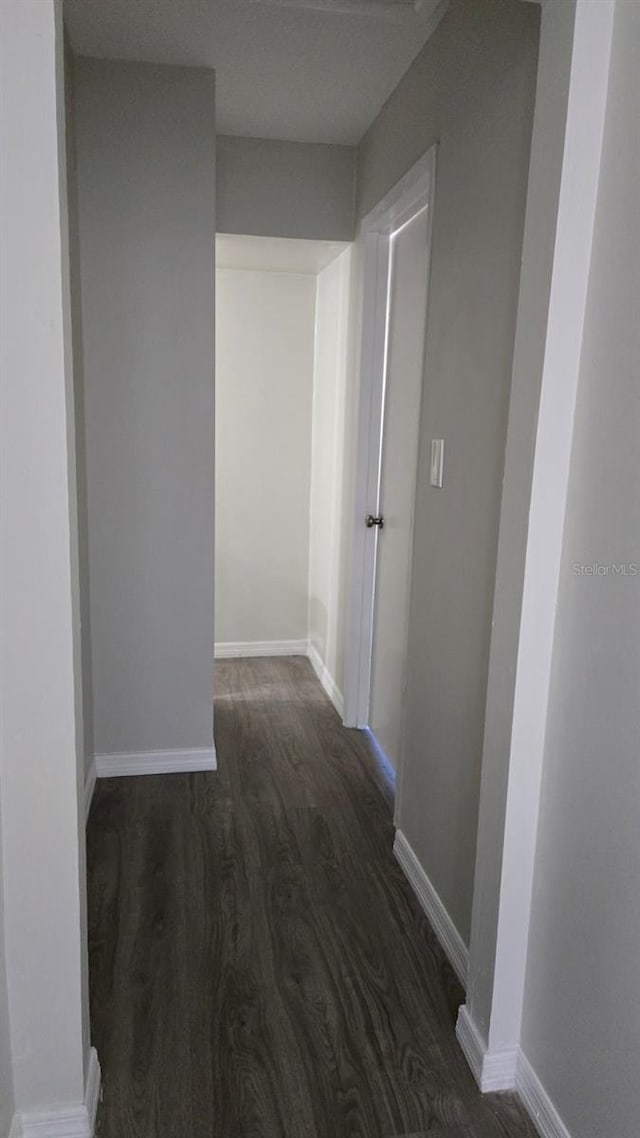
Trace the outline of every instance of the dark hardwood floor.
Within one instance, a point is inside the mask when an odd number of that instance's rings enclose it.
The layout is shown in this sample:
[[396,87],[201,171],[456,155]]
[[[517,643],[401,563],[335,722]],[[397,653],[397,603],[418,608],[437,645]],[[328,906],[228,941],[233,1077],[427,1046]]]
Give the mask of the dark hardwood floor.
[[393,830],[390,797],[363,734],[344,730],[305,659],[232,660],[217,664],[216,730],[218,773],[105,780],[98,784],[88,826],[89,924],[92,1036],[102,1062],[104,1093],[97,1126],[100,1138],[448,1138],[534,1138],[535,1132],[514,1097],[480,1096],[454,1038],[454,1021],[463,994],[392,855]]

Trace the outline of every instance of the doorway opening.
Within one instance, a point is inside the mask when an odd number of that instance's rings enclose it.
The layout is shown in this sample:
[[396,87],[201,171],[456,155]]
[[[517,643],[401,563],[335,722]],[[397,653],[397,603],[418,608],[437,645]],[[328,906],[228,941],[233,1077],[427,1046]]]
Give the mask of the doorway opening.
[[216,259],[216,425],[215,658],[307,656],[340,715],[343,709],[345,573],[350,515],[344,492],[345,433],[348,410],[349,311],[351,291],[351,248],[350,243],[228,235],[218,235]]
[[402,733],[413,541],[413,518],[417,476],[436,160],[434,145],[362,222],[361,235],[363,262],[361,349],[355,486],[345,678],[345,725],[369,730],[374,744],[398,775],[401,769]]

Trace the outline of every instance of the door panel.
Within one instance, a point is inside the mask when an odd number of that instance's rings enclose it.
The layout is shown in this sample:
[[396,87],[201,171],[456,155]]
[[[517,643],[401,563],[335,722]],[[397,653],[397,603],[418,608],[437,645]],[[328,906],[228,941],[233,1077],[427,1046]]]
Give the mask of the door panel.
[[428,209],[424,208],[391,238],[391,254],[386,379],[383,414],[380,486],[380,512],[384,519],[383,529],[371,531],[377,547],[372,656],[372,671],[369,726],[390,762],[397,769],[401,747],[404,681],[413,536],[413,516],[416,482],[427,300],[428,250]]

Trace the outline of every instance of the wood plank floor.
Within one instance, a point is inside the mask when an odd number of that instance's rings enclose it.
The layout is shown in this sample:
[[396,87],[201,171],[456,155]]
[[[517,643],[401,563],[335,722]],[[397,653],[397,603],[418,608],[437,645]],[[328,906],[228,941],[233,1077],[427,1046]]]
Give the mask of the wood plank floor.
[[518,1138],[534,1138],[534,1130],[513,1096],[480,1096],[454,1038],[454,1021],[463,994],[392,855],[393,830],[390,797],[363,735],[344,729],[304,658],[226,661],[217,664],[216,730],[218,773],[106,780],[98,783],[88,828],[89,926],[92,1036],[102,1064],[104,1094],[97,1125],[100,1138]]

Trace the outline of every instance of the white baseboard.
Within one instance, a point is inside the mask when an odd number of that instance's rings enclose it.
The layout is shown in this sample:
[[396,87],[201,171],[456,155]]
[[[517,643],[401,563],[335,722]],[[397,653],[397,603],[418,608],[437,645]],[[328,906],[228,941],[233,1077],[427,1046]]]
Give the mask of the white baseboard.
[[324,663],[319,653],[313,644],[309,643],[306,652],[313,668],[323,688],[334,706],[342,720],[344,713],[344,700],[335,680]]
[[148,752],[100,754],[95,755],[96,776],[100,778],[177,773],[184,773],[200,771],[215,771],[217,767],[215,747],[191,750],[175,750]]
[[13,1119],[9,1138],[93,1138],[100,1091],[100,1068],[96,1051],[91,1048],[84,1101],[32,1111],[17,1111]]
[[490,1052],[470,1014],[468,1007],[464,1004],[459,1011],[456,1027],[456,1036],[478,1085],[483,1093],[515,1089],[541,1138],[571,1138],[571,1135],[533,1068],[519,1046],[506,1050]]
[[410,844],[402,831],[397,829],[393,849],[396,858],[402,868],[446,955],[461,983],[466,988],[468,965],[468,950],[436,890],[427,876]]
[[572,1138],[568,1130],[535,1072],[524,1054],[520,1051],[518,1057],[516,1083],[516,1088],[528,1114],[542,1138]]
[[286,640],[243,642],[216,642],[214,649],[215,659],[245,658],[279,656],[307,656],[307,639],[302,640]]
[[477,1083],[481,1088],[483,1061],[486,1047],[470,1015],[466,1005],[462,1005],[459,1009],[456,1025],[456,1036],[459,1044]]
[[98,1108],[101,1096],[101,1071],[96,1049],[92,1047],[90,1051],[89,1062],[85,1091],[85,1105],[89,1122],[89,1132],[90,1138],[94,1136]]
[[467,1006],[463,1005],[459,1010],[456,1028],[457,1039],[479,1087],[483,1093],[513,1089],[516,1085],[516,1077],[518,1057],[518,1048],[491,1052],[487,1048],[484,1040],[470,1014]]
[[95,788],[96,778],[96,763],[93,757],[89,763],[85,776],[84,795],[84,804],[85,826],[88,820],[92,800]]

